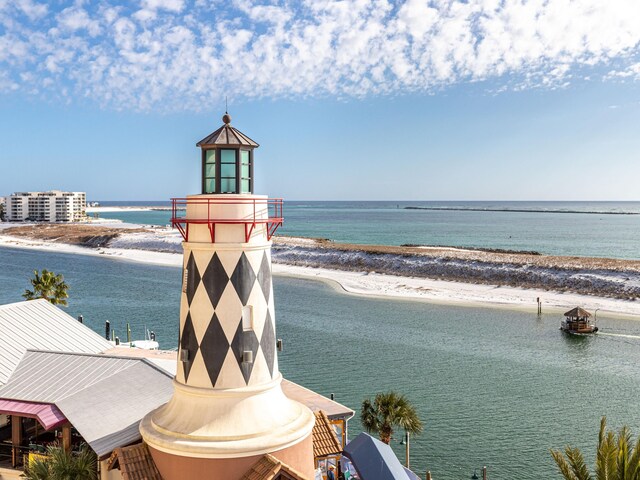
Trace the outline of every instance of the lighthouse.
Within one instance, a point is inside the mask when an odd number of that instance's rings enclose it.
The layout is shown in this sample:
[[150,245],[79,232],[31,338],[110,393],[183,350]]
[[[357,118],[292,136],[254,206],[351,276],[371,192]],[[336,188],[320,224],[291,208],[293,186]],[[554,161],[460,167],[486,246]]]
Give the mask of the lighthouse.
[[225,113],[221,127],[196,144],[201,150],[201,193],[172,201],[172,223],[183,236],[183,268],[179,326],[179,345],[173,396],[169,402],[146,416],[139,427],[163,479],[168,480],[192,479],[229,480],[239,479],[263,456],[269,454],[309,479],[314,477],[312,438],[314,415],[307,407],[286,397],[281,388],[282,377],[279,371],[276,344],[276,320],[271,268],[271,236],[282,223],[282,200],[254,194],[254,150],[260,145],[231,125],[231,117]]

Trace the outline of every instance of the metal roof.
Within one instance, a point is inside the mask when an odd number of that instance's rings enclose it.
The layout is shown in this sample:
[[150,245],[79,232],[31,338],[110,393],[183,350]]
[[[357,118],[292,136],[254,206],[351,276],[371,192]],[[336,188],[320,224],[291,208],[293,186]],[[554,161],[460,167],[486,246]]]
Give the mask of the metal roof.
[[0,386],[5,384],[27,349],[31,349],[87,353],[98,353],[108,349],[112,346],[108,341],[60,309],[43,299],[0,305]]
[[112,452],[115,448],[126,445],[140,439],[139,422],[149,412],[167,402],[173,394],[172,376],[145,359],[137,358],[121,358],[103,355],[36,351],[27,351],[6,385],[0,388],[0,399],[7,399],[55,404],[99,457]]
[[361,479],[366,480],[409,480],[409,477],[390,446],[372,437],[363,431],[353,440],[344,447],[343,454],[350,459]]
[[250,138],[229,124],[226,124],[221,127],[207,136],[197,143],[197,147],[212,146],[236,146],[258,147],[259,145]]
[[[355,415],[355,411],[339,403],[309,389],[283,378],[281,385],[283,391],[287,397],[305,405],[314,412],[324,411],[330,420],[341,419],[350,419]],[[177,351],[135,349],[119,346],[104,352],[104,354],[124,357],[141,358],[145,358],[150,362],[161,368],[174,377],[176,373],[177,361]]]
[[281,384],[283,392],[289,398],[305,405],[314,412],[322,411],[325,412],[329,419],[333,420],[338,419],[349,419],[354,416],[355,412],[351,409],[337,402],[293,382],[283,379]]

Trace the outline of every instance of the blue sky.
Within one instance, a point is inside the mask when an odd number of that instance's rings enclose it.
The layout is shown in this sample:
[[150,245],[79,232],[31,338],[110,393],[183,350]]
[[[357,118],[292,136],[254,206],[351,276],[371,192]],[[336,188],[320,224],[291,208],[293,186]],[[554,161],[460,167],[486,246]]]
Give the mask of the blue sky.
[[256,191],[290,199],[525,200],[640,200],[640,3],[635,0],[457,1],[446,0],[393,2],[374,0],[289,2],[285,1],[151,0],[115,2],[0,0],[0,195],[21,190],[62,189],[87,191],[90,200],[158,200],[198,192],[200,156],[194,143],[220,126],[226,94],[235,126],[262,144],[256,153]]

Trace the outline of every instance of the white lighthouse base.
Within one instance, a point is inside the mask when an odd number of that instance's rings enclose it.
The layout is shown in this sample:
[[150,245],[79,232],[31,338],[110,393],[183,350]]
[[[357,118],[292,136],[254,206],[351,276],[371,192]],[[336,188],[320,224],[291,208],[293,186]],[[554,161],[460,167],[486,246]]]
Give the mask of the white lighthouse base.
[[[237,465],[244,469],[244,464],[267,453],[286,452],[292,449],[296,452],[289,461],[303,462],[291,467],[301,472],[313,472],[313,455],[310,439],[315,419],[313,413],[305,406],[286,397],[280,388],[282,377],[279,373],[274,380],[265,384],[234,389],[207,389],[187,386],[174,380],[174,395],[168,403],[147,415],[141,422],[140,429],[143,438],[158,458],[159,463],[166,463],[166,456],[196,459],[225,460],[225,474],[229,476],[229,459],[238,459]],[[179,478],[161,470],[164,480]],[[208,475],[211,479],[222,478]]]

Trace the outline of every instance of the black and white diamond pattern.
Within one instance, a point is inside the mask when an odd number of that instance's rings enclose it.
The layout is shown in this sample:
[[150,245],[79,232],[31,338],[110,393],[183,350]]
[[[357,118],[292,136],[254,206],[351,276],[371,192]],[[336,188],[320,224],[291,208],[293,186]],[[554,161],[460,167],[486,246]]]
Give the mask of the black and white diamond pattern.
[[[187,287],[184,293],[186,300],[181,311],[183,318],[179,348],[188,350],[188,357],[178,375],[178,380],[193,386],[207,388],[234,388],[263,383],[271,380],[278,373],[275,343],[275,327],[273,311],[271,267],[266,247],[243,250],[217,249],[193,249],[188,252],[187,271]],[[252,312],[251,326],[243,325],[243,306],[245,312]],[[253,362],[243,361],[244,352],[252,352]]]
[[203,357],[205,366],[212,384],[215,385],[223,365],[229,346],[228,342],[220,324],[217,316],[215,312],[210,322],[200,345],[201,353]]
[[245,253],[243,251],[231,277],[231,281],[241,301],[243,306],[247,304],[248,299],[256,279],[256,275]]
[[216,308],[229,279],[217,254],[215,252],[201,278],[210,299],[212,306]]
[[270,297],[272,282],[271,269],[271,265],[266,250],[263,255],[262,260],[259,271],[258,270],[257,278],[266,301],[268,302]]
[[276,352],[276,342],[274,325],[269,312],[267,310],[267,315],[260,342],[260,344],[268,366],[271,377],[273,377]]
[[187,268],[186,276],[185,276],[187,284],[185,289],[187,297],[188,303],[191,304],[194,295],[197,287],[200,282],[201,278],[192,252],[189,257],[186,268]]
[[186,355],[186,359],[183,363],[183,371],[185,379],[188,379],[190,371],[199,347],[190,314],[188,314],[180,337],[180,348],[187,351]]

